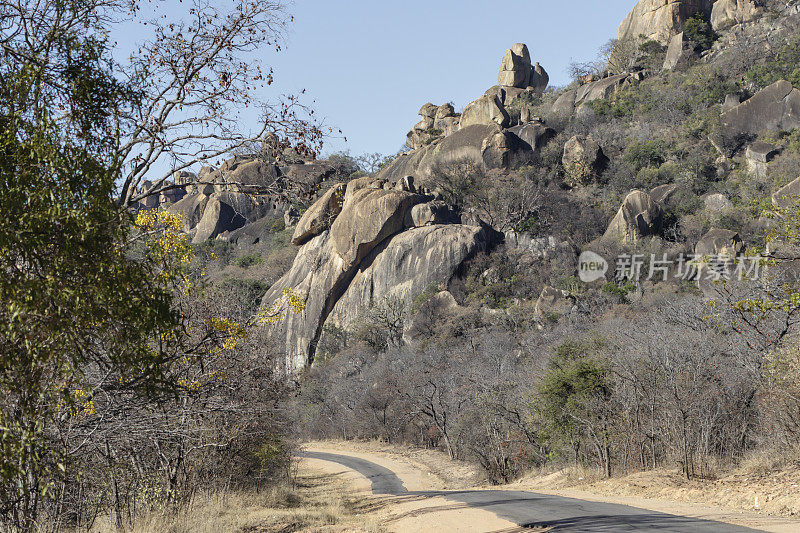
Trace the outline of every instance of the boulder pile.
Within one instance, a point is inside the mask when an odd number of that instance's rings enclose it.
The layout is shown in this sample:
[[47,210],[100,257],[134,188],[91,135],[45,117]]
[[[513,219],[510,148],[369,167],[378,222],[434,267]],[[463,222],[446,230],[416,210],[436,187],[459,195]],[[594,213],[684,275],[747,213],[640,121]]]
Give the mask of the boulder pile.
[[270,326],[274,337],[287,354],[286,369],[290,372],[304,368],[312,363],[325,326],[347,327],[365,311],[390,299],[406,307],[431,284],[447,286],[463,262],[480,251],[488,250],[503,237],[480,221],[462,220],[448,207],[423,188],[417,188],[411,179],[401,179],[394,183],[382,179],[360,178],[330,189],[308,209],[298,223],[292,242],[301,246],[291,268],[264,296],[262,306],[270,307],[280,300],[284,289],[291,289],[306,298],[306,308],[302,314],[289,314],[285,320]]
[[539,63],[532,63],[526,44],[516,43],[503,56],[497,85],[492,87],[477,99],[467,104],[462,113],[456,113],[452,103],[437,105],[428,102],[419,109],[420,120],[406,135],[406,145],[410,150],[383,169],[379,174],[380,178],[395,181],[406,175],[414,175],[423,183],[434,164],[465,158],[490,168],[504,168],[529,162],[534,155],[554,134],[533,111],[534,104],[547,87],[550,77]]
[[283,217],[290,214],[292,208],[290,198],[313,199],[320,184],[332,174],[334,169],[324,161],[312,161],[300,163],[280,164],[255,156],[237,156],[223,162],[218,168],[203,167],[197,175],[187,171],[176,171],[170,179],[158,185],[146,180],[137,192],[142,195],[154,189],[160,193],[146,196],[139,202],[138,209],[164,208],[183,217],[183,228],[196,244],[209,239],[221,238],[226,240],[236,239],[244,227],[268,217]]

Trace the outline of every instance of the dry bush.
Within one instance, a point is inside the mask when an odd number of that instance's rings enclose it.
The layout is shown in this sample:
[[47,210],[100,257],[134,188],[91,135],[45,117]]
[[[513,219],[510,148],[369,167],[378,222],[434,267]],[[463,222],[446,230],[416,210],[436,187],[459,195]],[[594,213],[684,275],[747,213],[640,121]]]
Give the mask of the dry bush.
[[[299,474],[294,485],[284,484],[273,486],[259,492],[252,490],[202,490],[195,494],[191,501],[182,506],[164,511],[151,511],[140,515],[128,533],[211,533],[241,531],[294,531],[301,530],[314,531],[333,526],[349,529],[356,525],[359,531],[382,531],[374,520],[360,515],[374,508],[373,504],[358,496],[341,480],[329,475],[304,472]],[[92,533],[114,533],[118,532],[107,519],[100,519],[91,530]]]

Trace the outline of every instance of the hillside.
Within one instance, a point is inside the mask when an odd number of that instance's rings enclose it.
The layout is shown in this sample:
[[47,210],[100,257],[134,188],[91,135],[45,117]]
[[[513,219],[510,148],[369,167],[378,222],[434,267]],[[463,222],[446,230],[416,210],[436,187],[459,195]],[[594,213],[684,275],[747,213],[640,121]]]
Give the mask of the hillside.
[[[360,512],[385,513],[374,500],[351,493],[342,482],[305,471],[295,487],[301,443],[313,441],[380,441],[397,450],[433,450],[479,474],[477,483],[519,486],[522,491],[575,489],[704,502],[791,518],[800,512],[800,350],[797,345],[800,305],[800,0],[640,0],[592,60],[570,64],[570,84],[555,87],[539,54],[522,42],[497,51],[498,74],[461,109],[452,102],[423,102],[408,132],[397,131],[398,154],[320,154],[323,126],[293,97],[264,106],[263,130],[250,135],[236,133],[239,107],[251,103],[253,84],[272,85],[272,75],[247,59],[260,47],[279,49],[283,30],[292,20],[281,5],[235,1],[232,8],[187,8],[202,24],[162,22],[127,71],[109,57],[104,33],[139,7],[113,3],[113,16],[67,1],[69,19],[45,1],[38,26],[20,9],[3,29],[0,177],[8,184],[0,199],[9,216],[0,239],[3,350],[0,368],[1,526],[17,531],[108,528],[131,531],[144,519],[180,526],[176,512],[232,498],[251,527],[321,528],[340,511],[343,528],[358,523]],[[41,59],[23,30],[30,27],[58,54]],[[436,499],[467,507],[479,491]],[[542,511],[517,504],[504,519],[522,525],[517,512]],[[553,498],[569,516],[569,499]],[[234,512],[219,523],[238,524]]]
[[[797,306],[788,287],[785,297],[766,287],[793,279],[789,260],[767,269],[764,256],[792,258],[793,233],[776,240],[800,190],[800,91],[798,85],[800,4],[794,2],[656,2],[642,0],[620,26],[619,37],[596,61],[574,65],[576,81],[565,87],[548,87],[548,74],[523,43],[514,44],[502,57],[497,83],[458,113],[451,104],[424,104],[406,139],[407,150],[367,174],[344,156],[320,162],[240,158],[203,172],[171,209],[182,214],[196,243],[210,237],[239,265],[279,254],[289,262],[288,233],[298,252],[286,273],[274,272],[263,286],[263,307],[279,305],[287,288],[306,298],[306,310],[268,328],[287,371],[303,376],[295,409],[304,435],[376,438],[442,447],[452,455],[480,461],[494,481],[512,480],[530,465],[572,459],[613,472],[676,465],[688,476],[715,476],[718,468],[756,450],[794,450],[796,419],[794,325]],[[248,268],[210,266],[219,278],[248,276]],[[280,192],[254,195],[245,189],[256,185]],[[776,365],[790,374],[775,378]]]

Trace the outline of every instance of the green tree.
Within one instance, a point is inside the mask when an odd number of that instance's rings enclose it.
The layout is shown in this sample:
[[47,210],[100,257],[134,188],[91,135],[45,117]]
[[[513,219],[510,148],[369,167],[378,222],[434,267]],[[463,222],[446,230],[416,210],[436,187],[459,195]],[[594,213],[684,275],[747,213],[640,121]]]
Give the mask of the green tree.
[[589,445],[594,451],[607,477],[611,477],[611,446],[614,423],[618,410],[613,401],[613,386],[608,362],[601,357],[602,341],[598,339],[567,341],[557,347],[538,389],[538,407],[545,423],[543,430],[543,439],[555,447],[569,444],[577,462],[583,445]]
[[[0,397],[0,441],[3,451],[0,461],[2,517],[18,529],[31,529],[43,498],[53,496],[55,478],[67,469],[67,459],[54,444],[53,424],[58,418],[93,410],[94,391],[88,388],[84,377],[91,367],[117,379],[118,389],[151,393],[166,386],[165,371],[169,364],[169,351],[152,336],[173,334],[181,323],[171,306],[168,288],[152,273],[158,265],[131,259],[125,254],[131,219],[115,205],[113,195],[120,164],[114,153],[115,125],[109,110],[136,96],[133,91],[116,81],[110,71],[105,43],[78,23],[92,24],[98,20],[85,18],[78,3],[57,2],[39,20],[43,25],[24,46],[4,33],[4,50],[0,74],[0,209],[6,217],[0,228]],[[63,24],[65,20],[75,23],[72,28]]]
[[[191,246],[179,233],[181,220],[164,212],[144,212],[135,217],[126,207],[137,200],[132,191],[147,167],[137,167],[126,174],[131,146],[156,145],[156,151],[143,156],[148,165],[175,146],[164,135],[170,121],[154,126],[149,115],[142,115],[147,127],[137,125],[134,111],[150,100],[164,103],[160,120],[167,120],[176,102],[144,91],[134,75],[126,82],[110,57],[107,36],[110,25],[135,5],[128,0],[0,0],[0,210],[5,216],[0,233],[0,527],[15,531],[31,531],[44,520],[58,520],[68,512],[65,501],[81,499],[71,493],[76,479],[82,477],[80,454],[92,449],[110,463],[95,496],[111,493],[112,514],[118,526],[123,524],[114,443],[105,431],[108,424],[126,428],[158,419],[159,429],[145,436],[152,441],[162,437],[171,447],[160,450],[166,498],[170,499],[190,446],[171,446],[183,438],[167,424],[204,429],[199,413],[186,408],[193,394],[221,376],[229,360],[220,356],[208,364],[209,356],[234,350],[247,326],[203,308],[194,313],[188,294],[197,281],[187,277]],[[204,72],[196,63],[200,55],[213,64],[213,53],[227,56],[213,67],[224,70],[237,53],[262,41],[269,27],[252,22],[276,4],[243,3],[220,25],[232,40],[191,58],[191,44],[213,42],[213,19],[197,30],[204,33],[195,41],[179,40],[176,45],[184,53],[168,57]],[[187,77],[177,89],[187,106],[197,98],[214,109],[214,98],[231,101],[226,83],[210,92],[208,72],[203,79]],[[253,323],[279,319],[282,307],[276,306],[253,317]],[[281,302],[299,312],[304,302],[289,292]],[[156,49],[166,54],[170,42],[166,25]],[[200,2],[195,5],[204,18],[217,12]],[[237,32],[258,34],[254,41],[235,40]],[[129,412],[134,402],[145,415],[136,420]],[[293,117],[287,111],[281,124],[291,130]],[[151,69],[167,64],[154,55]],[[171,123],[174,132],[192,125]],[[189,142],[201,142],[203,135],[195,134]],[[232,72],[234,86],[241,76]],[[177,405],[179,416],[169,411]]]
[[686,40],[696,43],[696,47],[701,51],[710,49],[714,42],[718,37],[706,17],[701,14],[697,14],[686,21],[684,28],[684,36]]

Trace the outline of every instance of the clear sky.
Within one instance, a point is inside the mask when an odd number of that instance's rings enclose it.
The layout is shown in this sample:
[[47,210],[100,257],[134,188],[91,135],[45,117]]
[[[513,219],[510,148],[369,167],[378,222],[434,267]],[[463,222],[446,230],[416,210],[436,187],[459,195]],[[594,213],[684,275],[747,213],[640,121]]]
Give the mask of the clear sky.
[[[567,67],[570,61],[592,59],[601,45],[617,35],[617,28],[637,0],[508,0],[496,3],[472,0],[343,0],[294,0],[288,8],[294,18],[283,51],[265,50],[261,61],[274,69],[276,83],[265,91],[264,97],[306,89],[305,103],[311,103],[326,124],[342,130],[347,142],[340,138],[327,139],[324,153],[347,149],[354,155],[376,152],[386,154],[395,153],[404,142],[406,133],[419,119],[415,113],[427,101],[439,104],[452,100],[458,110],[495,84],[503,52],[515,42],[527,43],[533,61],[538,61],[548,71],[552,85],[568,84]],[[123,49],[132,45],[136,31],[124,31],[116,37]]]
[[618,27],[637,0],[508,0],[501,2],[466,0],[410,0],[396,1],[374,0],[297,0],[289,7],[295,18],[286,48],[280,53],[264,60],[275,68],[277,86],[282,92],[304,89],[328,124],[342,130],[347,139],[329,139],[325,151],[348,149],[354,154],[368,152],[395,153],[404,142],[406,133],[420,118],[415,114],[427,100],[437,104],[453,101],[459,109],[495,84],[503,52],[515,42],[527,43],[533,61],[538,61],[549,73],[552,85],[568,84],[567,67],[570,61],[591,59],[602,44],[616,36]]

